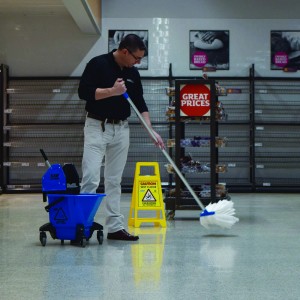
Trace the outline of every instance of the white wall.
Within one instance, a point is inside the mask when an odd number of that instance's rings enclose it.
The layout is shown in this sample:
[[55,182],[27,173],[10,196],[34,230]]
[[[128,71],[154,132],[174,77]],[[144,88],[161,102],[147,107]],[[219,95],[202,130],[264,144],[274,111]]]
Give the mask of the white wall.
[[[173,64],[173,76],[199,76],[201,71],[189,70],[189,30],[203,29],[208,30],[230,30],[230,71],[217,71],[213,76],[247,76],[249,68],[254,62],[258,75],[265,76],[299,76],[298,73],[286,73],[270,70],[270,30],[300,30],[300,23],[298,18],[292,19],[270,19],[272,14],[286,17],[288,10],[291,16],[300,11],[300,1],[285,1],[285,7],[280,0],[268,1],[251,1],[252,5],[236,0],[206,0],[201,2],[196,0],[182,1],[163,1],[164,5],[158,5],[158,0],[148,1],[137,1],[127,0],[125,7],[123,1],[119,0],[103,1],[103,7],[102,36],[86,35],[81,33],[72,19],[70,15],[58,16],[0,16],[0,62],[10,66],[10,76],[80,76],[87,61],[96,55],[107,52],[108,47],[107,42],[109,29],[144,29],[149,30],[149,69],[140,72],[142,76],[163,76],[168,74],[169,63]],[[289,7],[288,2],[293,3],[293,8]],[[265,19],[260,18],[263,14],[267,15]],[[200,12],[198,19],[195,11]],[[269,2],[262,6],[261,2]]]
[[[102,44],[104,39],[105,43],[107,39],[107,33],[109,29],[149,29],[149,70],[139,72],[144,76],[162,76],[168,74],[169,63],[172,63],[173,71],[173,76],[197,76],[201,72],[196,70],[189,70],[189,30],[205,29],[210,29],[215,30],[222,29],[230,31],[230,70],[226,71],[217,71],[215,76],[248,76],[250,67],[254,62],[257,73],[261,76],[287,76],[287,74],[280,71],[270,71],[270,30],[287,29],[300,29],[299,20],[247,19],[243,20],[239,19],[175,19],[163,18],[141,19],[124,19],[108,19],[104,21],[102,41],[97,42],[89,55],[94,56],[100,48],[105,50],[107,46]],[[297,73],[288,73],[288,76],[298,76]],[[82,69],[80,64],[78,70]]]
[[192,18],[201,19],[214,19],[218,18],[223,19],[272,19],[276,18],[281,19],[295,19],[299,18],[299,11],[300,5],[299,0],[211,0],[127,0],[102,0],[103,14],[104,18],[151,18],[155,17],[168,18],[179,18],[188,19]]

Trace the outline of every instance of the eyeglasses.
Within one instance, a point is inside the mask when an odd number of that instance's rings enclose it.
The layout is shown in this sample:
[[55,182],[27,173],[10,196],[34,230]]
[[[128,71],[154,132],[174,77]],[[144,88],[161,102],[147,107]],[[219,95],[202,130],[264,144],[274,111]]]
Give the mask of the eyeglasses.
[[137,60],[137,62],[142,60],[143,57],[138,57],[133,54],[131,50],[130,52],[130,50],[126,48],[129,53],[135,60],[136,62]]

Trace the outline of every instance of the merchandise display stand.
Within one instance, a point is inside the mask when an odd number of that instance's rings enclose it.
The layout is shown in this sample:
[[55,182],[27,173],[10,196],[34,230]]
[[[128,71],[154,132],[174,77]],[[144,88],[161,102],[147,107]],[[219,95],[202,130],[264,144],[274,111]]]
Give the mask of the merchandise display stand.
[[[217,99],[216,90],[216,84],[214,80],[175,80],[175,161],[177,166],[182,172],[200,198],[202,202],[206,205],[212,202],[217,202],[218,200],[228,198],[227,192],[224,185],[222,187],[222,195],[220,195],[218,180],[218,172],[226,172],[226,166],[218,165],[218,151],[216,143],[218,131],[217,119],[223,116],[216,112]],[[168,190],[165,200],[168,219],[174,218],[175,214],[175,210],[184,209],[199,209],[199,207],[188,191],[185,190],[183,184],[178,176],[175,176],[175,187]],[[172,166],[167,166],[168,172],[172,173]],[[189,135],[198,134],[193,138]]]

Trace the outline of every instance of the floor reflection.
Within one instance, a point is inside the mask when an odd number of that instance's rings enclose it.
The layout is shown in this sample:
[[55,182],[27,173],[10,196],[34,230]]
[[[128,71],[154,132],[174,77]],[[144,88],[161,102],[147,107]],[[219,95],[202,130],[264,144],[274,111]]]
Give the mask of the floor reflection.
[[138,285],[146,282],[154,285],[158,285],[160,281],[160,274],[161,266],[163,261],[164,249],[166,233],[166,228],[156,227],[151,228],[131,228],[130,232],[143,238],[144,235],[148,237],[144,239],[143,244],[133,244],[131,247],[133,270],[134,268],[134,278],[136,285]]

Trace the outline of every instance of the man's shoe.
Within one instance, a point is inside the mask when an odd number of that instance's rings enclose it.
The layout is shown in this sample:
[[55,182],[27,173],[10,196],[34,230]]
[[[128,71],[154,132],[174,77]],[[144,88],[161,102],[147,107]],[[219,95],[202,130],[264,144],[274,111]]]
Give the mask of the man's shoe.
[[139,238],[139,236],[135,236],[130,234],[124,229],[123,229],[113,233],[108,233],[107,235],[107,239],[114,240],[120,240],[133,241],[137,241]]

